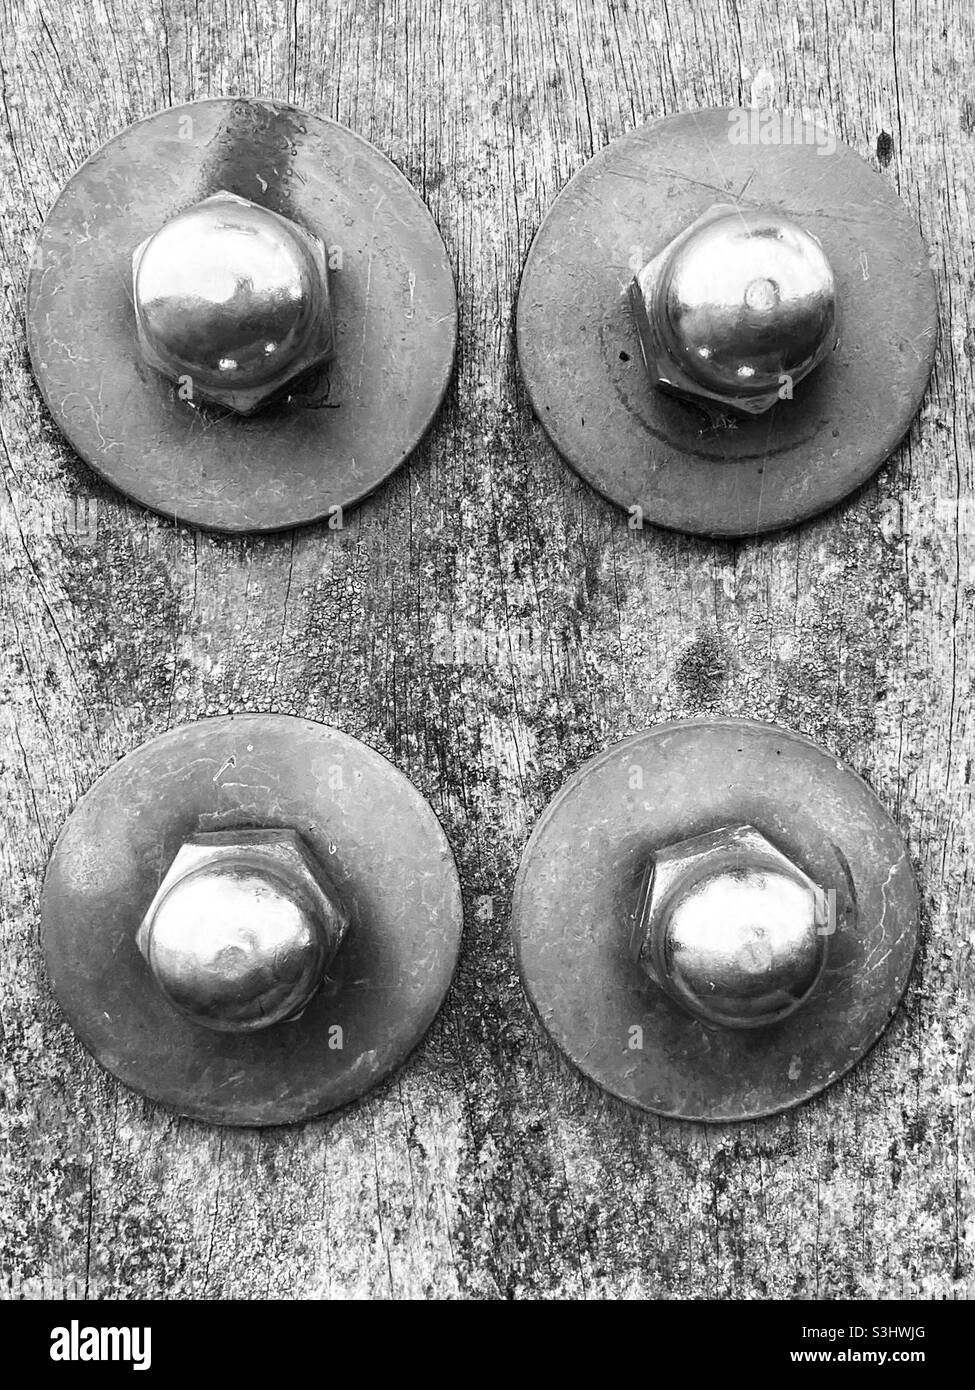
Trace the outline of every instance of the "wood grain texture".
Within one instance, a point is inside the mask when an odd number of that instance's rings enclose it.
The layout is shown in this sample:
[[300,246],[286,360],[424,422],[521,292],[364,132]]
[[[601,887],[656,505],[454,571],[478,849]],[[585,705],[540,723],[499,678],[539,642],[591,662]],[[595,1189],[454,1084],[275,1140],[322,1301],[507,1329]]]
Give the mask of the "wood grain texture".
[[[0,1179],[3,1287],[8,1297],[435,1296],[970,1297],[975,1233],[972,1100],[975,584],[975,263],[968,201],[975,186],[975,14],[967,0],[801,0],[797,3],[541,0],[342,3],[185,0],[0,0],[2,524],[3,742]],[[408,466],[337,533],[320,527],[261,540],[227,540],[174,528],[104,488],[52,429],[28,367],[21,311],[28,259],[45,211],[78,163],[124,124],[173,102],[240,92],[289,99],[346,123],[388,153],[428,200],[457,270],[462,333],[457,373],[438,425]],[[531,416],[513,362],[512,307],[529,240],[563,183],[611,137],[659,114],[756,98],[815,115],[876,165],[913,210],[934,256],[944,332],[931,390],[905,446],[859,497],[811,526],[760,543],[720,544],[633,530],[560,463]],[[97,1069],[59,1016],[41,966],[36,905],[47,856],[70,807],[105,767],[150,735],[198,715],[250,709],[292,712],[336,724],[387,753],[430,797],[458,854],[468,921],[460,971],[443,1014],[415,1060],[381,1091],[346,1113],[292,1130],[226,1132],[179,1120],[128,1093]],[[849,1078],[797,1112],[764,1122],[716,1129],[646,1119],[605,1098],[562,1063],[531,1018],[516,979],[508,929],[508,896],[531,822],[570,770],[606,743],[664,717],[712,712],[771,718],[816,736],[869,778],[906,833],[924,890],[924,940],[906,1005],[879,1046]]]

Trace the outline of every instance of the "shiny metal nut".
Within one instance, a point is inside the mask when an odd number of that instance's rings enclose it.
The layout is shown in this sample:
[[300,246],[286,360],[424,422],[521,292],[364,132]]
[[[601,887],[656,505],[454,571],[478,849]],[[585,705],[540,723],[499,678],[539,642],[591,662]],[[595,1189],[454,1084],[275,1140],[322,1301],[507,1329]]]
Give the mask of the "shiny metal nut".
[[326,248],[320,239],[285,217],[229,192],[219,192],[173,218],[137,248],[133,256],[133,298],[139,343],[145,362],[182,387],[185,398],[203,398],[247,415],[283,394],[289,386],[324,365],[333,352],[333,333]]
[[732,1028],[760,1027],[782,1020],[799,1007],[815,987],[825,963],[828,934],[822,889],[752,826],[726,827],[673,844],[656,853],[646,871],[632,941],[633,953],[650,978],[680,1004],[707,1023]]
[[315,993],[348,928],[348,918],[323,869],[296,832],[289,830],[250,830],[196,835],[184,843],[171,864],[138,930],[136,941],[161,991],[174,1008],[199,1025],[222,1032],[250,1032],[299,1016]]
[[837,345],[836,289],[833,271],[818,239],[775,211],[742,211],[732,205],[714,205],[641,269],[631,286],[631,295],[644,358],[654,385],[689,400],[755,415],[765,412],[779,399],[791,399],[794,386],[813,371]]

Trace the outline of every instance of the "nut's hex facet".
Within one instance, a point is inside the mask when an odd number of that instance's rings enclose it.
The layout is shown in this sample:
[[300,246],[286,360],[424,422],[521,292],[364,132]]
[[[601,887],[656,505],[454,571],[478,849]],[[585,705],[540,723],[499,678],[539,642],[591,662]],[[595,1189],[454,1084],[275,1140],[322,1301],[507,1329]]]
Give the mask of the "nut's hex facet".
[[754,416],[765,412],[780,399],[791,399],[794,386],[811,373],[838,344],[835,278],[819,239],[775,211],[746,211],[729,204],[715,204],[692,223],[644,266],[631,283],[631,297],[644,361],[654,386],[699,404]]
[[251,1032],[299,1017],[317,990],[348,929],[348,917],[324,871],[295,830],[281,829],[227,831],[193,836],[182,845],[164,877],[135,935],[137,944],[164,996],[175,1009],[199,1025],[223,1032]]
[[188,399],[201,398],[226,406],[240,414],[250,414],[281,395],[300,378],[308,378],[333,355],[333,334],[326,247],[319,238],[288,218],[232,193],[221,191],[176,215],[133,252],[133,298],[139,346],[146,363],[187,390]]
[[707,1024],[733,1028],[754,1028],[778,1022],[800,1007],[815,987],[825,965],[829,932],[824,926],[826,897],[819,885],[751,825],[725,827],[669,845],[654,855],[645,874],[630,950],[652,981]]

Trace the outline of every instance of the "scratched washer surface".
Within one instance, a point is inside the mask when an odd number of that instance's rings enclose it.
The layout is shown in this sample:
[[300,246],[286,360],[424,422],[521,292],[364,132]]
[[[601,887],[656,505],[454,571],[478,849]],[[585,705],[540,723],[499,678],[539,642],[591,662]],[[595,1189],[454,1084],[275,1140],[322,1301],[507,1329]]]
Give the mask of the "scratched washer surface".
[[[225,1124],[267,1125],[296,1121],[334,1109],[360,1096],[401,1064],[436,1017],[454,972],[463,927],[460,891],[450,846],[431,808],[408,779],[376,751],[334,728],[291,716],[253,714],[206,719],[168,732],[133,751],[103,775],[76,806],[60,835],[45,877],[41,914],[47,968],[61,1006],[81,1040],[100,1063],[127,1085],[187,1116]],[[300,1018],[254,1034],[219,1033],[195,1025],[168,1006],[135,945],[135,931],[182,840],[195,833],[241,826],[297,828],[324,863],[351,917],[349,930],[324,983]],[[333,1047],[336,1025],[342,1028],[342,1050]]]
[[[635,129],[602,148],[569,182],[546,215],[527,256],[518,297],[517,342],[521,369],[535,413],[563,457],[601,494],[626,509],[641,507],[646,522],[695,534],[734,538],[783,528],[825,510],[865,483],[902,440],[921,402],[932,368],[937,339],[937,300],[928,256],[911,212],[886,181],[849,147],[810,144],[732,144],[732,118],[750,114],[730,107],[678,114]],[[757,417],[715,424],[701,408],[654,390],[648,378],[627,294],[634,272],[714,203],[777,209],[820,239],[836,275],[841,329],[840,348],[795,390],[795,396]]]
[[[43,225],[26,292],[28,340],[34,371],[56,424],[83,459],[121,491],[170,518],[222,531],[266,531],[310,522],[357,503],[387,478],[416,447],[439,407],[450,377],[456,341],[456,298],[452,271],[437,227],[413,186],[380,151],[344,126],[283,103],[251,99],[215,99],[174,107],[135,123],[98,150],[68,182]],[[337,343],[327,403],[318,409],[281,402],[244,419],[218,406],[179,400],[176,387],[144,363],[137,348],[131,293],[132,250],[173,216],[223,188],[296,220],[342,254],[342,266],[330,274]]]
[[[918,898],[910,861],[897,828],[866,783],[826,750],[799,734],[755,720],[729,719],[670,721],[626,739],[593,758],[571,777],[543,812],[524,852],[516,883],[512,921],[519,963],[527,994],[552,1039],[585,1075],[620,1099],[649,1111],[692,1120],[737,1121],[779,1112],[808,1099],[850,1069],[879,1038],[904,993],[916,946]],[[752,824],[825,888],[836,890],[835,926],[823,975],[813,994],[792,1016],[768,1028],[738,1030],[707,1028],[650,982],[628,953],[629,937],[642,875],[653,850],[728,823]]]

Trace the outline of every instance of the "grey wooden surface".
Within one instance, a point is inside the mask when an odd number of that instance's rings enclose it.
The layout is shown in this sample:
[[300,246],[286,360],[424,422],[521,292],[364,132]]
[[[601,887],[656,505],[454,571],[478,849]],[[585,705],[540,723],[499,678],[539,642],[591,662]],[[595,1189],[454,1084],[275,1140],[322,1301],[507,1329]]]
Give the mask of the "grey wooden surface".
[[[6,1296],[460,1296],[966,1297],[972,1292],[972,960],[975,506],[972,450],[975,262],[969,218],[975,171],[975,15],[968,0],[811,0],[796,4],[535,0],[423,3],[0,0],[2,571],[2,860],[0,1187]],[[124,124],[173,102],[240,92],[289,99],[350,125],[389,154],[428,200],[457,269],[461,334],[458,370],[439,424],[410,464],[337,533],[319,527],[262,540],[226,540],[172,527],[104,488],[55,433],[29,371],[21,316],[27,259],[46,210],[75,166]],[[813,525],[760,543],[714,544],[628,526],[560,464],[528,410],[513,358],[512,309],[521,264],[540,218],[567,179],[612,136],[663,113],[757,98],[814,114],[871,161],[911,207],[933,253],[944,333],[930,393],[903,449],[862,495]],[[387,752],[430,796],[458,853],[468,914],[461,968],[443,1014],[410,1066],[355,1109],[293,1130],[228,1132],[177,1119],[118,1087],[83,1053],[53,1002],[39,953],[37,901],[47,854],[71,806],[102,770],[141,741],[185,719],[243,709],[290,711],[339,725]],[[509,939],[508,900],[520,851],[535,816],[569,771],[607,742],[664,717],[716,712],[771,718],[820,738],[869,778],[906,833],[924,892],[924,940],[906,1005],[877,1049],[849,1078],[797,1112],[764,1122],[712,1130],[628,1113],[573,1074],[538,1031],[519,990]]]

